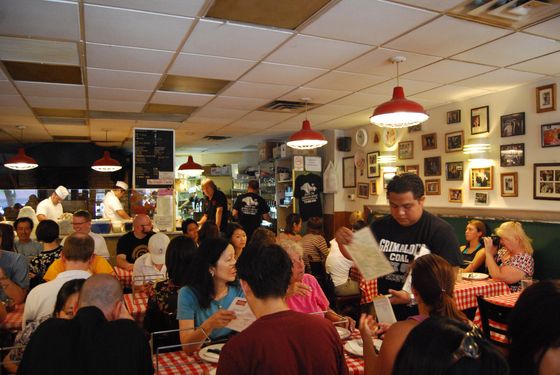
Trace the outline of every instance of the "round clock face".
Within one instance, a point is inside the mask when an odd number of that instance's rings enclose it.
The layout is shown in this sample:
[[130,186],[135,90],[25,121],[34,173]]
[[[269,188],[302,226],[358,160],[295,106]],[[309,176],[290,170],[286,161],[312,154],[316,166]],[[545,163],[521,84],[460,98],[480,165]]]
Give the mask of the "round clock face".
[[386,147],[392,147],[396,142],[397,137],[397,133],[395,129],[391,128],[387,128],[389,129],[384,129],[383,134],[383,142]]
[[355,137],[355,139],[358,146],[363,147],[365,147],[367,143],[368,137],[367,132],[365,129],[361,128],[356,132]]

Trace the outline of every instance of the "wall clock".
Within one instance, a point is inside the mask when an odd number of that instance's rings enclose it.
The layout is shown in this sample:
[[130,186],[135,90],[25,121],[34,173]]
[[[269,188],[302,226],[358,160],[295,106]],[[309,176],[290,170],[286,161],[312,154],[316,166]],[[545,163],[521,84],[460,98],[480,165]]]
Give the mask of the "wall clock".
[[358,129],[355,135],[355,139],[358,146],[363,147],[365,147],[367,143],[368,137],[366,129],[362,128],[361,128],[359,129]]

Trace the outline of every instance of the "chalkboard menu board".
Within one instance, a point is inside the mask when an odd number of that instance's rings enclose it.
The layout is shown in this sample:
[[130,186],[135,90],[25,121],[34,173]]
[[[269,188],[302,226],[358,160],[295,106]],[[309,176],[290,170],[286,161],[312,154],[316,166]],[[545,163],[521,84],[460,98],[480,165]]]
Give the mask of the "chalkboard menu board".
[[173,129],[156,129],[134,128],[133,153],[134,157],[133,170],[133,174],[134,188],[147,188],[168,187],[173,185],[174,181],[174,175],[175,135]]

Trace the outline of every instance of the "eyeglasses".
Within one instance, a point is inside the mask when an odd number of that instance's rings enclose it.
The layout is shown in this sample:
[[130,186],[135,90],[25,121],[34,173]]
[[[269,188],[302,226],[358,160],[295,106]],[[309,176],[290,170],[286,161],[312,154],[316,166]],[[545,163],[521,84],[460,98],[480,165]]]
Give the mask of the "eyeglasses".
[[471,330],[465,334],[459,346],[453,354],[453,361],[456,362],[465,357],[473,359],[478,359],[480,356],[480,349],[476,339],[481,340],[483,339],[477,327],[473,326]]
[[82,225],[88,223],[88,221],[83,221],[85,222],[72,222],[72,225]]

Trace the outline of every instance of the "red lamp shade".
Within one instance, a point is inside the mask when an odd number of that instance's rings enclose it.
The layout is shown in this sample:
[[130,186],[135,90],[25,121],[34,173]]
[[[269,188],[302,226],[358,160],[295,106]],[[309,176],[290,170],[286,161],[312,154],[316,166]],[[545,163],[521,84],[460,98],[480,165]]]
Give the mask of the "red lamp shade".
[[200,176],[204,171],[201,165],[197,163],[194,162],[193,157],[189,154],[187,162],[182,164],[178,169],[178,172],[184,174],[188,176]]
[[121,169],[122,167],[118,161],[110,157],[110,153],[108,151],[104,151],[104,154],[102,158],[95,161],[91,167],[93,169],[99,172],[113,172]]
[[393,128],[400,128],[414,126],[426,121],[429,117],[425,112],[424,108],[419,103],[406,99],[404,93],[404,89],[400,85],[393,88],[393,95],[392,99],[376,107],[373,114],[370,118],[370,122],[375,125],[382,127]]
[[327,144],[328,142],[323,135],[319,132],[312,130],[310,123],[307,119],[303,121],[301,130],[291,135],[287,143],[288,146],[293,148],[300,149],[311,149],[321,147]]
[[25,154],[24,148],[19,148],[17,155],[7,160],[4,166],[10,169],[17,170],[28,170],[36,168],[38,165],[34,159],[30,157]]

